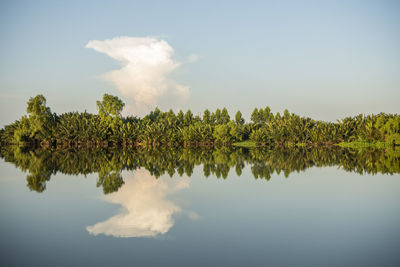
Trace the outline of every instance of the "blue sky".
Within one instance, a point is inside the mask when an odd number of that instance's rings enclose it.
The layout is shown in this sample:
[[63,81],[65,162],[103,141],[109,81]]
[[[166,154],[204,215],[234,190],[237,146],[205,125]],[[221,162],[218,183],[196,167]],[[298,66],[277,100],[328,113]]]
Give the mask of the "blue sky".
[[0,1],[0,127],[24,115],[28,98],[40,93],[46,96],[48,104],[54,112],[85,111],[96,112],[95,102],[106,92],[122,97],[133,112],[137,112],[135,98],[131,95],[123,95],[114,82],[104,78],[104,74],[123,68],[125,63],[114,59],[108,53],[85,47],[92,40],[102,41],[119,37],[154,38],[158,41],[164,41],[174,50],[171,60],[180,66],[170,68],[165,75],[169,81],[188,88],[188,96],[181,101],[172,101],[175,97],[166,91],[152,103],[164,109],[190,108],[196,114],[207,108],[213,110],[219,107],[227,107],[232,117],[238,108],[248,117],[254,107],[264,107],[268,104],[274,112],[282,111],[286,108],[301,115],[326,120],[333,120],[362,113],[377,113],[381,112],[400,113],[400,15],[400,5],[398,1],[175,1],[69,1]]

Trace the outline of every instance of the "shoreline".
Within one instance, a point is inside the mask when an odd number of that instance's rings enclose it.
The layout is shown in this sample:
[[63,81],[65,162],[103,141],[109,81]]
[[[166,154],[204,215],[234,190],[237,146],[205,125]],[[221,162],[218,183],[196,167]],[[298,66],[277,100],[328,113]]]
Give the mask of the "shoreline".
[[130,148],[146,148],[169,147],[200,148],[228,147],[247,148],[249,149],[254,148],[270,148],[274,147],[289,148],[331,148],[336,147],[356,149],[382,149],[399,147],[398,145],[380,141],[381,142],[374,142],[358,141],[334,143],[327,142],[315,143],[294,143],[290,142],[282,143],[269,144],[247,140],[239,142],[227,143],[219,143],[211,141],[205,141],[201,142],[199,141],[179,143],[175,142],[171,142],[163,143],[154,141],[150,142],[128,141],[121,141],[117,142],[109,141],[78,141],[70,140],[68,141],[45,141],[33,143],[28,142],[13,144],[15,143],[0,144],[0,147],[13,147],[36,148],[48,149],[52,148],[61,149],[69,148],[73,149],[78,148],[107,148],[111,147]]

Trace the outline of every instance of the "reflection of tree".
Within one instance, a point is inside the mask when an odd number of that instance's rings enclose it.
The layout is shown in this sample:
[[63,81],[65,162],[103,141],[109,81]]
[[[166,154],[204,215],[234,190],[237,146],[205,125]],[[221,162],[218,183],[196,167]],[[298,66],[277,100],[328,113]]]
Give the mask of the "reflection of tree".
[[293,172],[299,172],[314,166],[337,166],[347,171],[356,172],[360,174],[374,174],[378,173],[389,174],[400,173],[400,148],[381,150],[351,150],[340,148],[293,148],[255,149],[231,148],[227,147],[208,149],[193,148],[195,149],[165,147],[142,149],[127,148],[123,149],[81,149],[77,150],[63,149],[40,149],[32,150],[15,147],[6,147],[1,149],[0,154],[5,161],[13,163],[22,170],[29,173],[27,179],[29,188],[36,191],[41,192],[46,189],[46,181],[50,180],[51,175],[59,172],[72,175],[98,173],[99,176],[97,186],[102,186],[105,194],[117,191],[123,184],[123,180],[120,174],[122,170],[135,170],[142,167],[149,171],[151,175],[157,178],[165,174],[172,176],[176,173],[180,176],[184,175],[191,176],[195,166],[203,165],[203,172],[206,177],[212,175],[226,179],[232,167],[237,175],[241,175],[243,167],[250,165],[252,173],[255,178],[262,178],[269,180],[274,173],[278,174],[283,173],[286,178]]
[[27,177],[27,185],[30,190],[33,190],[40,193],[41,192],[43,192],[46,188],[46,182],[50,180],[51,174],[52,173],[47,172],[45,173],[40,173],[28,174]]
[[124,183],[123,178],[122,180],[121,172],[115,171],[107,172],[103,170],[102,169],[99,173],[99,177],[97,183],[97,187],[98,187],[102,186],[104,194],[112,193],[113,192],[118,191],[118,190]]

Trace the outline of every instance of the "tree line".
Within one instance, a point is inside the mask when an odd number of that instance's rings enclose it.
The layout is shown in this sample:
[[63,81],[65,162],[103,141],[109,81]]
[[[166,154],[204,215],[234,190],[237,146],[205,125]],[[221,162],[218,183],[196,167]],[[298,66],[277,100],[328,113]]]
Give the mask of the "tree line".
[[46,98],[42,95],[38,95],[29,99],[27,106],[27,115],[0,130],[0,142],[2,146],[17,144],[18,145],[52,147],[65,147],[144,146],[172,145],[177,146],[197,146],[228,145],[239,142],[248,141],[265,146],[328,146],[336,144],[353,142],[375,144],[379,144],[383,146],[400,146],[400,116],[396,114],[359,115],[334,122],[326,122],[300,116],[285,110],[282,115],[278,112],[274,114],[268,106],[264,108],[255,108],[251,115],[251,121],[246,123],[240,111],[236,112],[235,116],[231,118],[226,108],[218,109],[213,112],[205,110],[202,115],[194,115],[191,110],[175,112],[171,110],[164,112],[157,108],[142,118],[134,116],[123,117],[121,113],[125,104],[116,96],[105,94],[102,100],[97,102],[98,115],[85,112],[70,112],[59,115],[51,112],[50,108],[46,106]]

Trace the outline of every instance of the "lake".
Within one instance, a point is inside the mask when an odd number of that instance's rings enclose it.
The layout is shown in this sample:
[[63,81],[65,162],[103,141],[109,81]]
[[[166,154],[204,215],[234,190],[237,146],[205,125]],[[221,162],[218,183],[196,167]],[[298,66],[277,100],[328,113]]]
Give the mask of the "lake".
[[35,150],[12,148],[2,150],[0,165],[0,242],[0,266],[400,266],[400,154],[398,150],[354,151],[342,149],[280,149],[272,151],[265,149],[151,149],[125,150],[117,148],[85,150]]

